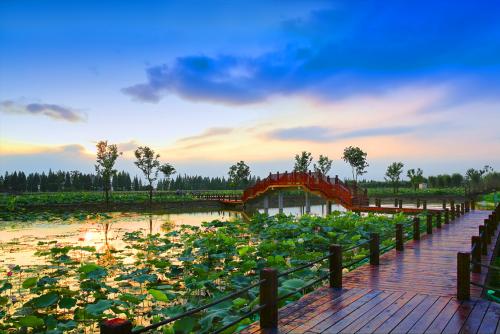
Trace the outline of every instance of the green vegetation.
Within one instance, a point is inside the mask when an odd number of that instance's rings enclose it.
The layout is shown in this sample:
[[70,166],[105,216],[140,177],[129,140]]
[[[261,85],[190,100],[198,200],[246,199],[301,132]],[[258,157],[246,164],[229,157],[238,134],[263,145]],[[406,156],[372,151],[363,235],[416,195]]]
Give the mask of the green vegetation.
[[357,183],[358,177],[366,173],[367,172],[366,168],[370,166],[367,162],[367,153],[363,151],[358,147],[350,146],[346,148],[345,147],[342,159],[350,165],[352,169],[353,180]]
[[[97,250],[93,247],[60,244],[56,241],[39,242],[37,254],[49,263],[25,268],[14,265],[0,269],[0,331],[27,331],[55,333],[70,332],[94,332],[100,320],[119,316],[131,319],[136,327],[158,321],[219,298],[257,281],[259,268],[271,266],[283,271],[295,267],[324,255],[331,243],[340,243],[345,249],[368,239],[370,231],[380,233],[383,248],[394,244],[394,225],[400,222],[409,224],[409,218],[398,215],[393,218],[372,215],[361,217],[355,214],[335,212],[327,217],[303,216],[299,218],[282,215],[273,216],[257,215],[248,223],[237,221],[226,223],[217,220],[205,223],[200,227],[184,225],[168,233],[149,235],[139,231],[125,234],[123,241],[128,245],[123,252],[107,247]],[[235,299],[217,305],[204,312],[182,319],[163,329],[163,333],[207,333],[228,323],[252,309],[258,304],[258,287]],[[304,286],[326,272],[326,261],[280,280],[279,294],[284,295]],[[368,245],[344,253],[344,264],[363,258],[368,254]],[[287,298],[281,305],[297,299],[313,288],[308,288]],[[249,324],[256,318],[244,320],[227,331],[232,332]]]
[[[434,197],[451,196],[449,197],[458,196],[465,196],[464,188],[458,187],[460,188],[431,188],[415,190],[411,188],[398,188],[398,192],[397,196],[420,197]],[[370,197],[394,197],[394,192],[392,188],[383,187],[373,188],[367,188],[369,198]]]

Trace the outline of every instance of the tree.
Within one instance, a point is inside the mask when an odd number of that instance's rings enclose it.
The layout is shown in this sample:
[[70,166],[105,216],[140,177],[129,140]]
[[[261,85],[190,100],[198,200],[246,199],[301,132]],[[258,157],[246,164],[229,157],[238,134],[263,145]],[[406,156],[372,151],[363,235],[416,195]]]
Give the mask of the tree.
[[309,167],[313,159],[312,156],[313,155],[309,152],[304,151],[299,155],[300,154],[295,155],[295,160],[294,171],[297,172],[304,172],[304,173],[308,172]]
[[[109,192],[111,184],[111,180],[112,176],[116,174],[117,171],[114,169],[114,165],[119,155],[121,155],[121,152],[118,152],[117,146],[113,144],[109,146],[107,141],[99,141],[96,146],[97,148],[97,153],[95,169],[98,176],[102,177],[103,186],[103,190],[105,193],[106,204],[110,203],[109,202]],[[49,172],[49,179],[50,177],[50,170]]]
[[233,187],[240,186],[238,185],[246,186],[248,183],[250,175],[250,168],[244,161],[240,161],[230,167],[229,170],[228,174],[229,178],[229,182]]
[[417,190],[419,183],[421,183],[423,180],[423,171],[419,168],[416,169],[418,170],[413,169],[409,169],[407,172],[407,176],[410,180],[410,184],[411,183],[414,190]]
[[392,164],[388,166],[387,170],[385,175],[387,176],[386,180],[391,182],[393,187],[393,192],[396,193],[398,192],[399,183],[401,174],[402,174],[404,165],[402,162],[393,162]]
[[346,148],[345,147],[342,159],[350,165],[352,169],[353,179],[357,184],[358,176],[367,173],[366,169],[369,165],[366,160],[368,154],[364,152],[358,147],[354,147],[350,146]]
[[150,204],[152,204],[153,188],[153,182],[157,179],[158,169],[160,165],[159,159],[160,155],[155,153],[151,148],[146,146],[142,147],[138,147],[135,151],[135,156],[137,160],[133,163],[142,171],[146,178],[149,184],[148,188],[149,194]]
[[170,164],[169,163],[165,163],[159,167],[159,170],[164,174],[165,180],[167,183],[168,184],[167,189],[168,191],[170,188],[170,178],[174,173],[175,175],[176,171],[174,167]]
[[318,161],[318,165],[314,164],[314,168],[315,172],[318,172],[322,174],[323,175],[327,175],[330,170],[332,166],[332,160],[331,160],[326,156],[320,155]]
[[451,175],[451,183],[453,187],[459,187],[463,185],[464,179],[462,175],[458,173],[455,173]]

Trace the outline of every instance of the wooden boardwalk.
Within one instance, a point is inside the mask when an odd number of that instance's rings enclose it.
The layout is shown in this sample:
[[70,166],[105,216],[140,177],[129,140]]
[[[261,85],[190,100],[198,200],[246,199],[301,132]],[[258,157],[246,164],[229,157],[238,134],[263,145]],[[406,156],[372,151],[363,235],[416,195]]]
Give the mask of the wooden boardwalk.
[[[457,252],[471,250],[471,236],[478,235],[478,228],[491,211],[472,211],[439,229],[435,228],[432,235],[423,235],[420,241],[410,241],[406,243],[404,251],[392,250],[382,255],[378,266],[365,265],[343,275],[343,289],[321,288],[293,303],[279,310],[279,333],[495,333],[500,334],[500,305],[480,298],[481,289],[471,286],[471,301],[460,301],[456,299],[457,265]],[[484,270],[482,274],[471,274],[471,281],[484,285],[485,275]],[[245,329],[242,333],[261,333],[259,324],[255,323]],[[483,257],[483,263],[489,263],[494,246],[492,242],[487,255]],[[500,231],[500,227],[492,239],[496,240]]]

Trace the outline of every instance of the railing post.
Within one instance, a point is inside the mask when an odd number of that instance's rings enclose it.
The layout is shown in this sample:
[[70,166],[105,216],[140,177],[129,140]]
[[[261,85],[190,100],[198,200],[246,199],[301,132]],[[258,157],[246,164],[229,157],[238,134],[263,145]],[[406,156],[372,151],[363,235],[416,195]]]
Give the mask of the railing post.
[[398,208],[396,207],[398,207],[398,200],[399,199],[395,198],[394,203],[394,207]]
[[131,334],[132,332],[132,327],[133,329],[132,323],[128,320],[119,318],[115,318],[113,319],[109,319],[103,320],[100,324],[100,333],[103,334]]
[[423,200],[423,210],[426,210],[427,208],[427,200]]
[[465,204],[465,212],[468,212],[466,213],[470,212],[470,201],[466,201]]
[[426,232],[427,234],[431,234],[433,233],[432,216],[431,214],[427,214],[426,218]]
[[370,264],[373,265],[379,265],[380,247],[380,241],[379,234],[377,233],[370,233],[370,247],[369,245],[370,251]]
[[484,219],[485,233],[487,243],[489,244],[491,239],[490,238],[491,225],[488,218],[486,219]]
[[473,198],[471,201],[471,210],[475,210],[475,201]]
[[442,207],[444,211],[446,208],[447,201],[445,199],[443,200],[442,201]]
[[416,240],[420,240],[420,218],[417,216],[415,216],[413,222],[413,239]]
[[330,288],[342,288],[342,250],[341,246],[337,244],[334,244],[329,246],[329,282]]
[[401,199],[399,199],[398,206],[401,210],[403,206],[403,200]]
[[449,224],[450,221],[449,216],[449,209],[446,208],[444,213],[445,215],[444,222],[445,224]]
[[397,224],[396,225],[396,250],[398,251],[402,251],[404,250],[403,233],[403,224],[399,223]]
[[470,252],[458,252],[457,255],[457,298],[460,300],[468,300],[470,297]]
[[461,215],[464,215],[465,213],[465,204],[463,201],[460,205],[460,211]]
[[455,217],[455,209],[454,205],[451,205],[450,203],[450,221],[454,221]]
[[457,204],[455,210],[455,214],[457,218],[460,217],[461,214],[460,205],[461,204]]
[[264,307],[260,311],[260,327],[263,329],[276,329],[278,325],[278,304],[277,300],[278,296],[278,283],[277,270],[273,268],[263,268],[260,272],[260,280],[263,281],[260,285],[260,305]]
[[420,208],[420,203],[421,205],[420,200],[420,198],[417,198],[417,200],[416,204],[417,208]]
[[471,239],[472,250],[471,255],[473,263],[474,262],[472,266],[472,272],[476,273],[480,273],[481,271],[481,264],[480,266],[481,260],[481,240],[479,236],[472,236]]
[[441,213],[438,212],[436,215],[436,224],[437,228],[441,228],[442,227],[441,218]]
[[482,255],[487,255],[488,246],[488,242],[486,232],[485,226],[483,225],[481,225],[477,228],[479,228],[479,235],[481,239],[481,251]]

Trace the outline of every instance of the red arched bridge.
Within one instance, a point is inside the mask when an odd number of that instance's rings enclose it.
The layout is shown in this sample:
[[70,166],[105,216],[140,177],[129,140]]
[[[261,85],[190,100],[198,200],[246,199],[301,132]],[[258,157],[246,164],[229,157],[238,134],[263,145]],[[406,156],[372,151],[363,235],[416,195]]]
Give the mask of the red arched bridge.
[[245,189],[242,195],[214,194],[201,194],[197,196],[200,198],[217,201],[225,204],[244,205],[255,200],[262,199],[266,210],[269,206],[269,194],[274,192],[278,194],[278,206],[282,211],[283,207],[283,192],[280,190],[288,190],[299,189],[303,190],[306,196],[305,202],[306,212],[309,212],[310,205],[309,194],[314,194],[324,199],[327,204],[327,213],[330,212],[332,202],[336,203],[352,211],[391,213],[401,212],[413,214],[426,210],[430,212],[435,211],[441,211],[436,209],[428,209],[424,204],[424,208],[416,208],[402,207],[401,199],[394,207],[384,207],[377,201],[375,206],[369,206],[369,200],[366,189],[362,189],[355,184],[350,185],[340,180],[337,176],[331,178],[318,172],[278,172],[258,181]]

